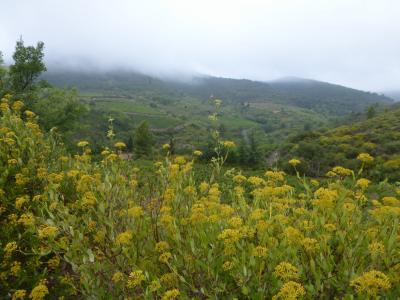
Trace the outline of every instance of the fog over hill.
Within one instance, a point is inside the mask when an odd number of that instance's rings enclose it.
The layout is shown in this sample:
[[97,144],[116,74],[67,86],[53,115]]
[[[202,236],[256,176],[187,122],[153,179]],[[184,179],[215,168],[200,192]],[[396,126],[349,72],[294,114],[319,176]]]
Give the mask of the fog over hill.
[[383,94],[395,100],[396,101],[400,101],[400,90],[394,90],[390,91],[387,91],[383,92]]
[[393,100],[385,96],[374,93],[367,92],[315,80],[291,77],[267,82],[256,81],[245,79],[237,79],[208,76],[188,76],[181,80],[176,77],[167,77],[159,78],[135,72],[122,71],[102,72],[94,71],[88,72],[60,71],[47,72],[44,76],[49,82],[62,87],[75,87],[84,91],[95,91],[102,90],[108,93],[127,93],[132,95],[149,91],[163,93],[167,95],[180,94],[184,93],[202,100],[212,97],[220,98],[225,101],[236,102],[268,102],[288,105],[336,114],[344,114],[363,111],[367,106],[377,103],[390,104]]
[[231,78],[249,78],[253,80],[266,81],[289,75],[316,79],[370,91],[397,89],[400,76],[399,43],[400,22],[396,22],[400,9],[400,1],[388,0],[373,1],[367,0],[346,0],[326,1],[304,0],[295,1],[225,0],[184,1],[180,0],[168,1],[154,0],[144,1],[118,0],[114,3],[105,0],[89,1],[72,0],[55,2],[51,0],[29,1],[2,0],[0,12],[0,43],[6,62],[10,63],[15,42],[21,35],[28,45],[40,40],[45,43],[46,63],[81,68],[96,68],[103,71],[118,68],[135,69],[150,74],[198,73]]

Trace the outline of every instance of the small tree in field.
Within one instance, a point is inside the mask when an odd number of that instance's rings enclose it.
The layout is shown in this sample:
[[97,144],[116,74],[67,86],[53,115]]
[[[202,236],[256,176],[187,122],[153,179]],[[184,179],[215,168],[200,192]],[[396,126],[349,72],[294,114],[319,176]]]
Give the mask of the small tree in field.
[[147,121],[143,121],[138,127],[135,131],[134,136],[133,147],[133,151],[136,157],[151,156],[152,154],[153,146],[154,142],[153,140],[153,136],[149,128],[148,122]]

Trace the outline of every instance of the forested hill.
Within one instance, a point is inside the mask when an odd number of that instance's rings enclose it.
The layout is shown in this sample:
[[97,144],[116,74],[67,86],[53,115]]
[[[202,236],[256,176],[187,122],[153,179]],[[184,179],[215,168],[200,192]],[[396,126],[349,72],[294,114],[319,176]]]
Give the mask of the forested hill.
[[314,176],[322,176],[333,167],[338,166],[344,166],[350,168],[354,167],[354,160],[359,153],[365,152],[369,153],[375,157],[373,169],[371,168],[370,175],[380,179],[400,180],[400,105],[396,104],[389,107],[384,111],[371,118],[325,131],[317,131],[300,134],[290,139],[280,150],[281,158],[281,162],[285,162],[288,158],[295,157],[299,158],[302,162],[301,168],[306,174]]
[[385,96],[353,89],[318,81],[295,78],[289,78],[276,81],[264,82],[247,80],[200,76],[180,81],[169,79],[161,79],[133,72],[89,72],[54,71],[45,73],[44,78],[53,84],[63,87],[75,87],[83,91],[103,91],[109,94],[137,95],[170,99],[180,98],[186,95],[204,100],[212,96],[223,99],[224,101],[244,103],[249,102],[265,102],[289,105],[313,110],[318,112],[337,115],[347,114],[351,112],[361,112],[371,105],[377,103],[392,103],[392,99]]

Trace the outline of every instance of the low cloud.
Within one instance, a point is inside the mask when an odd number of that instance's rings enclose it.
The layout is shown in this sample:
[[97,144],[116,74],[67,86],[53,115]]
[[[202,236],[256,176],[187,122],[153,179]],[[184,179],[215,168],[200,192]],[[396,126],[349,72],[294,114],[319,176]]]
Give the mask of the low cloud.
[[40,40],[45,42],[47,63],[52,67],[66,67],[85,70],[133,69],[152,74],[180,74],[197,73],[238,78],[269,80],[285,76],[294,76],[310,78],[341,84],[361,89],[377,91],[389,89],[399,89],[400,67],[400,23],[398,17],[400,2],[393,0],[339,0],[335,1],[323,0],[281,0],[193,1],[189,0],[109,1],[103,0],[71,1],[37,0],[2,0],[0,14],[0,47],[9,63],[16,40],[22,35],[28,45]]

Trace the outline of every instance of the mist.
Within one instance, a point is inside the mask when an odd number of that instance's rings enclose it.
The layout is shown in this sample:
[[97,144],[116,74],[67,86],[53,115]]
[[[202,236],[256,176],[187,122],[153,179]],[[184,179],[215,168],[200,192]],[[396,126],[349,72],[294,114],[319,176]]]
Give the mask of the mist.
[[2,0],[0,14],[0,48],[7,63],[10,63],[16,40],[22,36],[26,44],[34,44],[39,40],[45,43],[45,55],[49,69],[66,68],[76,70],[108,71],[118,69],[139,71],[150,75],[183,77],[189,74],[199,74],[266,81],[288,76],[311,78],[365,90],[378,91],[400,89],[400,23],[398,19],[400,12],[400,2],[395,0],[374,1],[370,0],[299,0],[261,1],[250,0],[226,1],[194,1],[186,0],[154,1],[90,0],[86,1],[22,0]]

